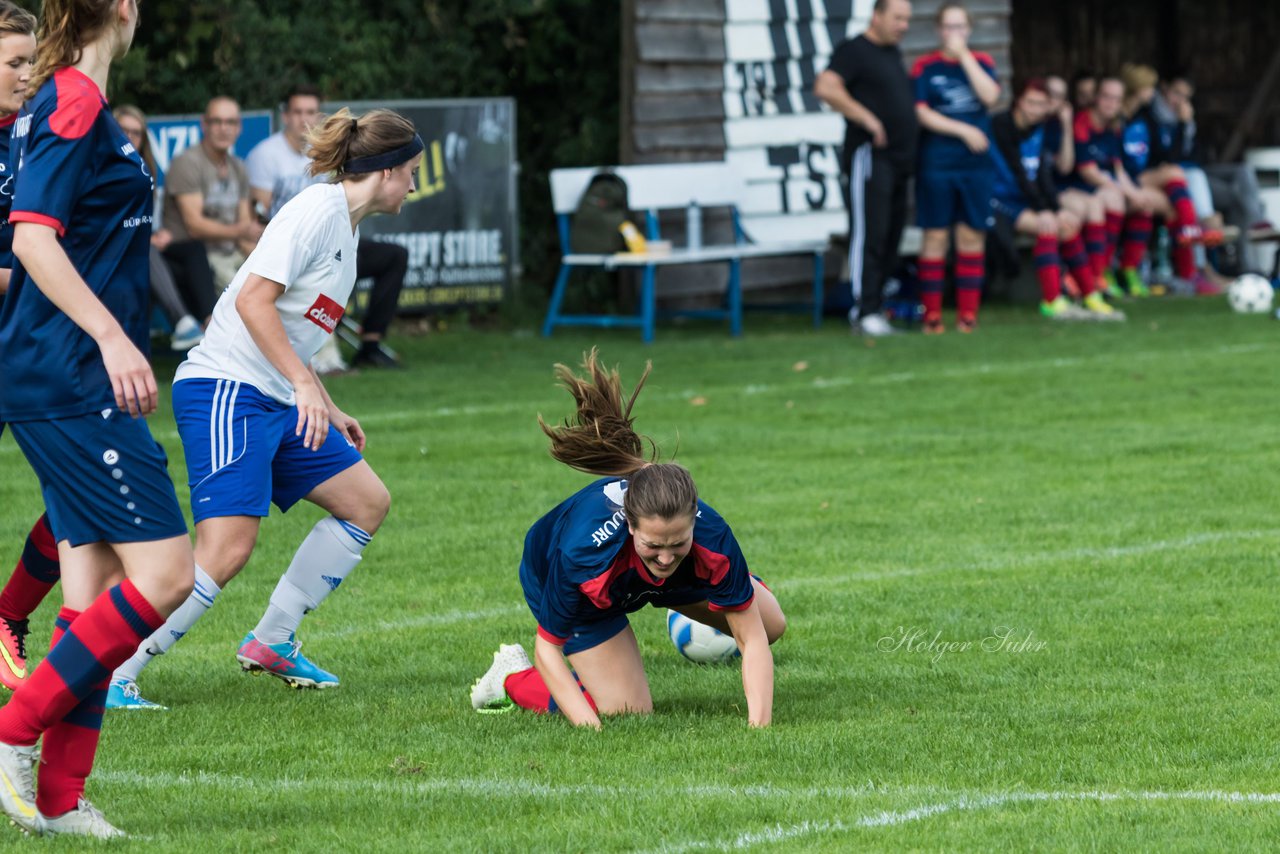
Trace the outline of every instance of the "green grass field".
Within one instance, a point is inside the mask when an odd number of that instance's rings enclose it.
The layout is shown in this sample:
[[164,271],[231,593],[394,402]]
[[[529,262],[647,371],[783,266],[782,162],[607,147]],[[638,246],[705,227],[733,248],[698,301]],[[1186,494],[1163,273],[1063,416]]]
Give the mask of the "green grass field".
[[[837,320],[815,333],[797,318],[752,315],[740,341],[715,326],[663,327],[649,349],[632,332],[442,333],[398,344],[411,370],[333,379],[330,392],[369,432],[368,458],[393,493],[392,513],[350,581],[303,625],[304,652],[344,679],[334,692],[299,692],[240,673],[233,654],[318,511],[308,506],[266,520],[256,556],[193,633],[143,675],[143,692],[171,712],[109,716],[89,796],[136,839],[113,850],[269,851],[1126,850],[1272,849],[1280,837],[1275,574],[1280,545],[1277,499],[1280,323],[1231,315],[1221,300],[1135,303],[1127,325],[1051,326],[1024,310],[988,310],[981,334],[862,342]],[[607,720],[603,732],[574,731],[557,717],[473,714],[466,695],[500,642],[532,642],[533,627],[515,576],[524,531],[538,516],[588,479],[550,460],[535,415],[567,416],[571,398],[553,384],[552,363],[575,362],[594,343],[630,384],[650,357],[655,369],[637,408],[639,428],[693,471],[704,497],[731,522],[752,567],[775,588],[790,624],[777,647],[774,726],[749,732],[737,667],[698,668],[677,656],[654,609],[634,616],[657,707],[653,717]],[[40,508],[35,481],[11,438],[0,441],[5,569]],[[166,400],[152,425],[181,484],[186,474]],[[45,647],[57,601],[34,617],[33,649]],[[83,842],[26,843],[50,851],[91,849]],[[0,844],[25,844],[10,828]]]

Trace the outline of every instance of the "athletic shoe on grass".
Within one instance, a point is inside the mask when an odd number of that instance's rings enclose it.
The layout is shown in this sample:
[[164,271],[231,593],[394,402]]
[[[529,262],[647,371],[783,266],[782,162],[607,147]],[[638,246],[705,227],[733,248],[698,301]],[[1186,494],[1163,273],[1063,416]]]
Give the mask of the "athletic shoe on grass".
[[245,671],[256,673],[265,672],[278,678],[293,687],[323,689],[339,686],[339,678],[317,666],[300,654],[300,643],[292,638],[287,642],[275,644],[266,644],[259,642],[251,631],[243,641],[236,656]]

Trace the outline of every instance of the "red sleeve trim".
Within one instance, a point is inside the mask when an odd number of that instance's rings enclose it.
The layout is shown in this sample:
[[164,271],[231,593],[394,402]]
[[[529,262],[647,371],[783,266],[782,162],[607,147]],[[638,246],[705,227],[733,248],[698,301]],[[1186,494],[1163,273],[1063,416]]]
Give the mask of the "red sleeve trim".
[[936,51],[919,57],[913,65],[910,76],[914,79],[922,75],[926,67],[937,59],[939,55]]
[[567,638],[562,638],[554,635],[548,632],[540,626],[537,627],[537,636],[556,646],[563,646],[567,642]]
[[66,232],[66,228],[63,223],[55,218],[38,213],[22,211],[15,211],[10,214],[9,220],[11,223],[22,222],[27,222],[46,226],[54,229],[57,233],[59,237],[64,236]]
[[973,53],[975,58],[979,63],[985,64],[994,69],[995,67],[995,63],[992,56],[985,52],[977,51]]
[[731,571],[731,563],[727,556],[712,551],[695,543],[692,550],[695,558],[695,572],[698,577],[706,581],[713,586],[718,586]]
[[752,596],[742,604],[734,606],[723,606],[712,603],[708,603],[709,610],[716,612],[738,612],[743,611],[750,607],[754,600],[754,591]]

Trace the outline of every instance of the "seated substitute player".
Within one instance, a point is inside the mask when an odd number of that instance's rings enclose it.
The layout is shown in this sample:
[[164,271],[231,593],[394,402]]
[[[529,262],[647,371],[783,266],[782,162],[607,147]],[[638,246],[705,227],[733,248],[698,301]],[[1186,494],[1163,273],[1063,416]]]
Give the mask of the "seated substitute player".
[[594,350],[584,359],[585,379],[564,365],[556,365],[557,374],[577,403],[576,421],[554,429],[539,419],[555,458],[578,470],[603,477],[561,502],[527,532],[519,574],[525,598],[538,624],[533,666],[520,644],[501,645],[489,670],[472,686],[471,703],[478,711],[505,711],[517,707],[543,713],[561,711],[573,725],[600,728],[600,715],[652,712],[653,704],[637,641],[626,616],[648,604],[670,608],[734,636],[740,650],[749,726],[768,726],[772,717],[773,663],[770,647],[785,631],[785,619],[774,595],[751,574],[728,523],[699,497],[689,472],[675,463],[653,463],[642,455],[650,441],[633,432],[631,410],[648,374],[648,367],[625,405],[617,372],[601,368]]
[[923,233],[919,264],[919,283],[925,311],[923,333],[940,334],[945,330],[941,311],[946,259],[954,226],[956,238],[956,273],[957,331],[974,332],[985,274],[985,238],[991,216],[989,205],[994,169],[988,153],[990,124],[987,109],[995,104],[1000,92],[993,60],[986,53],[975,53],[967,46],[972,24],[967,10],[958,3],[943,3],[936,17],[941,48],[917,61],[912,72],[921,132],[916,186],[917,218]]
[[310,131],[313,175],[333,174],[330,182],[313,184],[296,195],[272,219],[257,246],[218,303],[204,339],[178,368],[173,389],[173,406],[186,457],[196,533],[196,585],[189,599],[113,674],[108,701],[111,708],[156,708],[140,695],[135,681],[144,666],[180,639],[213,604],[222,587],[242,569],[254,548],[261,520],[273,502],[284,512],[302,498],[328,511],[302,543],[272,595],[264,616],[239,647],[237,658],[245,670],[270,673],[295,687],[335,688],[340,680],[303,657],[294,635],[304,615],[314,609],[354,570],[389,510],[390,498],[385,486],[361,456],[366,437],[357,421],[337,408],[309,362],[336,328],[356,280],[358,224],[370,214],[399,212],[412,187],[424,145],[410,121],[390,110],[373,110],[357,118],[344,108]]
[[1126,211],[1132,213],[1121,258],[1121,273],[1128,293],[1133,296],[1146,296],[1150,291],[1137,272],[1150,234],[1150,198],[1141,194],[1122,165],[1123,145],[1116,123],[1120,119],[1124,88],[1119,78],[1105,76],[1098,79],[1095,99],[1089,108],[1077,113],[1073,130],[1076,146],[1076,172],[1068,181],[1068,192],[1064,193],[1064,205],[1078,203],[1071,196],[1077,193],[1095,196],[1104,206],[1104,233],[1094,241],[1086,231],[1086,241],[1096,273],[1110,295],[1120,295],[1111,268],[1122,233],[1126,233]]
[[[1052,171],[1050,151],[1045,148],[1046,126],[1050,100],[1045,81],[1033,78],[1022,87],[1011,110],[998,114],[992,118],[993,159],[996,169],[991,208],[995,216],[1007,218],[1018,232],[1037,237],[1033,255],[1042,293],[1041,314],[1056,320],[1095,319],[1124,319],[1122,315],[1105,302],[1099,292],[1081,235],[1081,220],[1077,215],[1059,207]],[[1063,259],[1081,289],[1085,308],[1080,308],[1062,295],[1061,266]]]
[[[28,618],[59,578],[57,547],[48,523],[47,514],[42,514],[30,531],[18,563],[0,595],[0,684],[13,691],[27,678],[25,641],[28,634]],[[37,22],[34,16],[7,0],[0,0],[0,174],[11,174],[9,159],[10,136],[24,99],[36,50],[35,33]],[[11,193],[0,193],[0,290],[0,295],[7,291],[12,263],[12,228],[8,220]],[[5,426],[0,422],[0,435]]]
[[[1221,232],[1216,230],[1207,235],[1201,229],[1183,169],[1175,163],[1151,107],[1159,75],[1149,66],[1129,64],[1122,68],[1125,96],[1122,109],[1125,120],[1122,136],[1124,168],[1145,201],[1144,208],[1163,218],[1174,237],[1172,255],[1176,290],[1199,295],[1216,295],[1222,290],[1196,268],[1194,246],[1206,242],[1216,245],[1221,242]],[[1152,225],[1149,215],[1145,223],[1148,236]]]

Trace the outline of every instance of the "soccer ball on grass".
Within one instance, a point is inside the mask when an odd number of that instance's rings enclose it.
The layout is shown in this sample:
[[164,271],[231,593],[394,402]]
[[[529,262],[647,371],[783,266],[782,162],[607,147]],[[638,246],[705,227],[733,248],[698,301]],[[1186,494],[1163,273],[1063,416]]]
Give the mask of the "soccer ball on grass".
[[667,620],[668,633],[674,646],[685,658],[700,664],[724,662],[740,656],[736,642],[732,636],[693,620],[674,610],[669,610]]
[[1250,273],[1238,277],[1228,286],[1228,303],[1235,312],[1245,314],[1264,314],[1271,310],[1273,299],[1273,289],[1271,283],[1261,275]]

